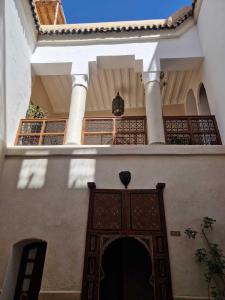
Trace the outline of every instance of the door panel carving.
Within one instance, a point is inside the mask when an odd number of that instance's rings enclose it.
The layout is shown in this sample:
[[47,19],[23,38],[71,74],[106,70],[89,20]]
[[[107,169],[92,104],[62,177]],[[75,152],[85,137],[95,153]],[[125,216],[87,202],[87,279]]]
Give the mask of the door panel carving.
[[[133,238],[141,243],[148,252],[152,262],[151,278],[149,278],[149,284],[154,287],[154,292],[149,300],[172,300],[172,295],[170,271],[166,228],[164,211],[163,196],[163,190],[166,184],[158,184],[156,189],[148,190],[112,190],[96,189],[94,184],[89,184],[90,192],[89,213],[86,246],[85,260],[82,293],[82,300],[99,300],[99,295],[101,283],[104,277],[104,271],[102,267],[102,259],[105,252],[112,243],[119,239]],[[122,295],[130,294],[126,290],[127,286]],[[121,300],[128,300],[126,296],[122,296]]]
[[120,230],[121,228],[121,224],[122,204],[122,200],[121,193],[113,193],[109,194],[101,193],[96,193],[94,197],[93,220],[93,229],[98,230]]
[[137,193],[132,193],[130,194],[131,212],[131,222],[132,230],[137,230],[152,231],[156,230],[160,231],[161,229],[159,204],[157,195],[153,194],[145,193],[147,194],[141,193],[143,194]]

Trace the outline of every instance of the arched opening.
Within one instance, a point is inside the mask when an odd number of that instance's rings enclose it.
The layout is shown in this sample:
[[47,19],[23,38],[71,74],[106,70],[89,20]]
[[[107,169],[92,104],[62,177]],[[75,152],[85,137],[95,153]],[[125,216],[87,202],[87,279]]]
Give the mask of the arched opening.
[[186,104],[186,115],[190,115],[190,116],[194,115],[198,115],[198,113],[196,101],[194,94],[192,90],[189,90],[188,95],[187,93]]
[[154,299],[154,289],[151,283],[152,271],[152,262],[148,251],[142,243],[135,239],[126,237],[128,238],[124,238],[118,239],[110,244],[107,248],[102,258],[102,275],[100,289],[100,300],[149,300]]
[[209,106],[207,94],[205,88],[203,84],[201,84],[200,87],[199,92],[199,96],[198,107],[199,115],[211,115],[210,108]]
[[4,284],[3,289],[2,296],[1,300],[37,300],[40,290],[43,271],[46,251],[47,247],[47,242],[35,239],[30,239],[28,240],[24,240],[14,245],[12,251]]

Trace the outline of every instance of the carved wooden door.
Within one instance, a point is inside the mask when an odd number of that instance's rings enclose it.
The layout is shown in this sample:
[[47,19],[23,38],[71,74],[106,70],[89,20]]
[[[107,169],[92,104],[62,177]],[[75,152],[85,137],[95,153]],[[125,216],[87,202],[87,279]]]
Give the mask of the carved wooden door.
[[82,300],[100,300],[100,289],[103,276],[102,262],[102,258],[108,246],[114,241],[121,238],[130,237],[140,242],[147,250],[152,261],[151,277],[148,282],[153,288],[153,292],[148,300],[172,300],[172,295],[170,269],[164,208],[163,197],[163,190],[166,184],[158,184],[156,189],[148,190],[112,190],[96,189],[94,184],[89,184],[90,194],[88,223],[84,269],[82,293]]

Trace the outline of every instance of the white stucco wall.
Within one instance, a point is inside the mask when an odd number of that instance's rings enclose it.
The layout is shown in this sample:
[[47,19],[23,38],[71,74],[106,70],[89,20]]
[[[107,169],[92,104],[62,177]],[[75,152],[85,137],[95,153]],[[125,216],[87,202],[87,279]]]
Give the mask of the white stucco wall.
[[[120,147],[108,147],[108,155],[106,150],[99,148],[87,151],[70,147],[56,151],[54,156],[49,154],[54,152],[53,148],[43,148],[42,156],[37,154],[37,150],[26,151],[26,156],[11,155],[7,157],[0,186],[1,191],[0,204],[0,242],[1,246],[0,267],[0,283],[2,287],[12,246],[20,240],[34,238],[45,240],[48,244],[42,288],[43,299],[53,300],[66,299],[79,299],[81,287],[86,230],[89,193],[87,186],[87,181],[95,181],[98,188],[120,189],[122,186],[119,180],[118,173],[123,170],[130,170],[132,174],[132,181],[129,188],[138,189],[144,189],[155,188],[156,182],[166,182],[166,187],[164,196],[174,296],[178,299],[200,299],[207,296],[207,287],[203,279],[202,270],[195,260],[194,250],[202,245],[197,241],[188,241],[183,234],[185,228],[192,226],[198,230],[203,216],[211,216],[217,220],[215,233],[210,236],[224,248],[225,244],[224,229],[225,228],[223,207],[225,202],[224,189],[225,166],[224,147],[208,146],[191,147],[179,146],[175,147],[163,146],[145,147],[124,147],[124,154],[132,151],[140,154],[123,156],[112,154],[121,152]],[[181,237],[171,237],[169,231],[181,231]]]
[[19,119],[25,116],[25,113],[30,99],[31,89],[31,67],[30,62],[32,53],[35,46],[35,37],[33,21],[31,15],[31,11],[27,0],[7,0],[5,9],[6,9],[5,15],[6,29],[6,104],[7,142],[10,146],[14,141],[18,125]]
[[223,142],[225,142],[225,120],[224,116],[225,108],[225,91],[224,87],[225,83],[225,29],[224,24],[225,0],[203,0],[197,26],[203,52],[205,59],[202,68],[202,74],[203,82],[205,86],[209,101],[210,108],[216,116]]
[[51,39],[43,37],[38,45],[32,57],[32,63],[35,64],[62,63],[73,63],[72,73],[83,74],[88,73],[88,62],[96,61],[97,57],[106,56],[111,56],[134,55],[136,60],[143,60],[143,71],[158,70],[160,69],[160,59],[184,58],[198,58],[202,57],[202,52],[197,32],[197,28],[194,26],[182,35],[182,36],[174,38],[160,39],[160,37],[152,39],[142,39],[131,42],[114,40],[108,37],[108,40],[103,39],[97,42],[93,41],[82,43],[78,41],[68,40],[67,36],[60,38],[51,36]]
[[3,161],[4,157],[5,139],[5,32],[4,19],[5,1],[3,0],[1,1],[0,2],[0,171],[1,173],[1,168]]

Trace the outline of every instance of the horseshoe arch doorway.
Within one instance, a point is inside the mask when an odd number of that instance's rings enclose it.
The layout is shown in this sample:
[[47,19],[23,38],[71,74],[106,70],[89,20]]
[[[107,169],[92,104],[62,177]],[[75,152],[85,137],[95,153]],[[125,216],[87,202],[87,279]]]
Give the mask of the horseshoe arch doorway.
[[[173,300],[172,292],[169,257],[165,213],[164,208],[163,191],[165,187],[165,183],[158,183],[156,189],[136,190],[120,190],[96,189],[95,183],[89,183],[90,195],[85,254],[82,291],[82,300]],[[140,288],[145,291],[140,297]],[[135,283],[139,283],[140,287]]]
[[119,238],[111,242],[106,248],[102,257],[101,267],[102,269],[99,300],[154,300],[154,289],[153,284],[151,281],[153,273],[152,270],[152,262],[149,251],[146,248],[140,241],[132,237],[122,237],[124,238]]

